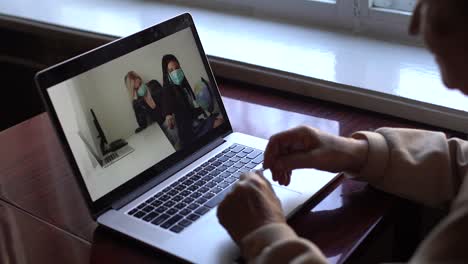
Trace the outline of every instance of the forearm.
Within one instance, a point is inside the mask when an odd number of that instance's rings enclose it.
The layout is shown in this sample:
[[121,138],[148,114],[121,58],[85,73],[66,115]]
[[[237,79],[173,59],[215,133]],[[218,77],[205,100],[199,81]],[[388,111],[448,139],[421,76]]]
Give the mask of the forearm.
[[365,165],[357,172],[348,172],[348,174],[357,179],[367,181],[376,187],[396,195],[433,206],[444,206],[453,199],[460,186],[462,171],[467,169],[462,165],[468,161],[466,156],[461,154],[468,149],[466,142],[459,140],[447,140],[443,133],[439,133],[419,130],[382,128],[375,133],[361,132],[352,135],[356,138],[364,138],[368,140],[369,148]]
[[285,224],[270,224],[256,230],[242,240],[241,247],[244,256],[249,263],[289,263],[293,262],[298,264],[303,263],[311,263],[324,264],[328,262],[319,249],[311,242],[301,238],[299,238],[291,228]]

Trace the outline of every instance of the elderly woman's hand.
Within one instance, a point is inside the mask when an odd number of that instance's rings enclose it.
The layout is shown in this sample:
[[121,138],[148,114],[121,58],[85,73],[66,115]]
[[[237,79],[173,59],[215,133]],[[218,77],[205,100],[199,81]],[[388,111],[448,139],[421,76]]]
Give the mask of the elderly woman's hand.
[[234,241],[239,244],[245,236],[262,226],[273,223],[285,223],[286,221],[279,200],[275,194],[271,185],[264,177],[255,173],[248,173],[241,176],[240,180],[236,184],[232,192],[227,195],[222,203],[218,207],[217,215],[220,223],[228,232]]

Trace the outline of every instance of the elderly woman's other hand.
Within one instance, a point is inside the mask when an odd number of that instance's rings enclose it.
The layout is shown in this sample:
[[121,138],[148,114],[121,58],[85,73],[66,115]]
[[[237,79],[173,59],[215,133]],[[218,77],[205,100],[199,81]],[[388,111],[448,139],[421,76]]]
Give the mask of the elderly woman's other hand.
[[234,241],[239,244],[246,235],[263,226],[273,223],[286,223],[284,214],[279,200],[275,194],[271,184],[261,175],[254,173],[248,173],[241,176],[240,180],[236,184],[231,193],[227,195],[222,203],[218,207],[217,215],[220,223],[228,232]]

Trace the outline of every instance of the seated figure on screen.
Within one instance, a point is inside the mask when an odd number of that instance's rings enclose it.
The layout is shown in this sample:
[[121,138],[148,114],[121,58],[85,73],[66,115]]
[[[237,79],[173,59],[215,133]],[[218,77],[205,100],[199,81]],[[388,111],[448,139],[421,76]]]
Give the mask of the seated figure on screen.
[[178,146],[176,128],[172,125],[168,124],[167,120],[169,119],[162,115],[161,107],[164,95],[164,92],[160,83],[156,80],[152,80],[146,83],[144,83],[141,77],[134,71],[129,71],[124,79],[127,89],[132,99],[132,104],[139,127],[134,132],[138,133],[144,129],[153,122],[157,122],[174,147]]
[[166,95],[162,108],[164,116],[169,117],[171,123],[177,126],[180,145],[182,147],[190,143],[196,138],[205,134],[210,130],[222,124],[224,120],[220,114],[213,112],[219,107],[216,105],[209,86],[205,80],[203,84],[196,85],[197,89],[198,97],[197,96],[187,80],[178,60],[175,56],[170,54],[164,56],[162,59],[163,84]]

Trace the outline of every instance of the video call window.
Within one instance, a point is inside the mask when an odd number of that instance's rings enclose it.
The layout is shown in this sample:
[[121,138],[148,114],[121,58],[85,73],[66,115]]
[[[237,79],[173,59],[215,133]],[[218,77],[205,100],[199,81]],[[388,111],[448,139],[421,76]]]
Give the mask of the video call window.
[[176,33],[88,71],[48,89],[49,94],[67,139],[93,202],[175,152],[187,146],[225,121],[216,98],[216,91],[210,85],[209,79],[190,28]]

